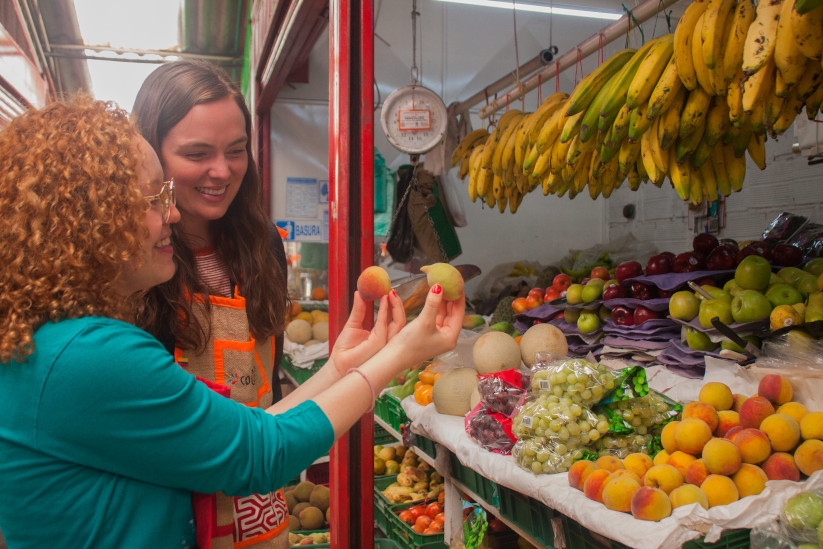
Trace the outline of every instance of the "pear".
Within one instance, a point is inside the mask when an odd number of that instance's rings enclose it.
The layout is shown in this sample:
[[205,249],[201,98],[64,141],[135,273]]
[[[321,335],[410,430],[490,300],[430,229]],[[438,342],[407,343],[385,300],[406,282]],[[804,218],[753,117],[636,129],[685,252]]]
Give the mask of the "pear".
[[444,298],[448,300],[456,300],[462,295],[464,287],[464,281],[462,276],[456,268],[446,263],[436,263],[421,267],[421,271],[427,274],[427,282],[430,287],[438,283],[442,287]]

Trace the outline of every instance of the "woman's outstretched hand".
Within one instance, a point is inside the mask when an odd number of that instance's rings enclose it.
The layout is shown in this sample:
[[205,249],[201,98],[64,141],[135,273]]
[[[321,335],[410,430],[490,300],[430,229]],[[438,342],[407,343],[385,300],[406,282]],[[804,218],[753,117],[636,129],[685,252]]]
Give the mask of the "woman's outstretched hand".
[[341,376],[346,374],[351,368],[356,368],[373,356],[390,340],[401,331],[406,321],[402,300],[392,291],[380,300],[378,312],[373,328],[369,329],[364,327],[368,306],[359,293],[354,293],[352,310],[346,323],[336,340],[330,355],[330,359]]

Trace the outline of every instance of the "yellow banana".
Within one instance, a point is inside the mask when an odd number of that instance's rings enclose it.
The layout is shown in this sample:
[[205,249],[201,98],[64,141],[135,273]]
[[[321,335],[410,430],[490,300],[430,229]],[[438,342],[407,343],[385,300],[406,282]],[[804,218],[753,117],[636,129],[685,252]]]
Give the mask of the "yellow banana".
[[555,173],[559,173],[566,165],[566,159],[569,148],[571,144],[571,141],[565,143],[557,142],[551,150],[551,159],[550,170]]
[[[659,37],[651,40],[642,46],[620,70],[616,79],[611,86],[608,95],[604,100],[601,108],[600,115],[605,120],[613,120],[619,110],[626,102],[626,95],[630,85],[642,62],[648,53],[662,37]],[[609,126],[604,124],[604,128]]]
[[750,157],[759,169],[764,170],[766,166],[765,147],[765,143],[766,139],[765,135],[752,135],[751,139],[746,149],[748,152]]
[[[763,101],[768,91],[774,84],[774,76],[775,66],[773,57],[771,57],[757,70],[747,76],[743,82],[742,105],[744,113],[750,113],[754,110],[755,106]],[[768,2],[773,0],[764,0]]]
[[594,148],[584,154],[579,163],[574,169],[573,176],[574,186],[578,193],[581,193],[584,189],[588,181],[587,178],[589,171],[588,169],[591,164],[592,155],[595,153]]
[[[624,105],[618,112],[618,113],[607,136],[607,141],[603,143],[605,147],[613,147],[617,148],[627,139],[631,115],[634,110]],[[608,138],[613,141],[609,143]]]
[[498,198],[496,196],[498,210],[500,213],[504,213],[507,205],[508,199],[505,195]]
[[[797,44],[792,23],[791,15],[794,9],[795,0],[784,0],[780,12],[774,49],[774,57],[776,68],[787,88],[795,85],[801,78],[806,65],[806,56],[801,51]],[[818,23],[821,27],[819,33],[823,39],[823,18]],[[823,49],[818,49],[819,54]],[[823,48],[823,42],[820,47]]]
[[630,118],[628,133],[629,140],[637,140],[645,133],[649,130],[653,122],[646,115],[648,103],[643,103],[632,111]]
[[548,149],[540,155],[534,163],[534,167],[532,173],[532,177],[536,178],[543,177],[545,173],[550,167],[552,159],[552,149]]
[[699,85],[704,91],[710,95],[714,95],[715,91],[712,78],[703,58],[701,36],[705,13],[699,17],[694,29],[694,34],[692,42],[692,53],[693,65],[697,81]]
[[799,14],[795,8],[796,0],[785,0],[792,4],[792,8],[790,11],[790,27],[794,36],[794,40],[797,46],[806,57],[814,59],[820,59],[823,52],[823,9],[816,9],[804,14]]
[[589,140],[596,134],[600,117],[600,108],[617,76],[617,72],[612,77],[607,80],[593,99],[583,115],[580,128],[580,135],[581,141],[585,142]]
[[691,168],[688,162],[677,163],[675,157],[675,150],[673,146],[669,151],[669,177],[674,188],[681,200],[688,200],[689,196],[691,175]]
[[560,135],[560,143],[566,143],[579,134],[580,129],[585,111],[582,111],[574,115],[566,117],[564,125]]
[[502,147],[500,151],[499,169],[504,173],[512,169],[514,161],[515,145],[518,133],[522,131],[523,122],[527,115],[522,115],[517,122],[510,125],[498,146]]
[[671,105],[659,118],[658,137],[661,149],[665,151],[669,150],[675,142],[679,134],[680,119],[682,107],[686,97],[686,90],[682,86],[675,97],[675,101]]
[[[524,116],[521,112],[511,117],[496,144],[492,157],[492,168],[496,175],[502,175],[503,171],[502,158],[504,151],[514,146],[514,140],[511,139],[520,121]],[[511,152],[513,155],[513,148]]]
[[682,139],[689,137],[696,129],[704,123],[711,99],[710,95],[701,87],[697,87],[689,93],[684,105],[681,117],[680,126],[678,135]]
[[514,146],[522,152],[518,153],[521,160],[517,161],[518,154],[515,150],[515,161],[522,166],[522,163],[524,159],[524,152],[528,146],[528,136],[529,130],[536,122],[538,115],[537,110],[533,113],[528,113],[521,119],[515,132]]
[[743,182],[745,178],[746,168],[746,161],[745,156],[735,156],[732,145],[720,145],[723,152],[727,174],[732,191],[739,192],[742,188]]
[[649,106],[647,112],[647,117],[654,119],[661,113],[667,110],[673,101],[676,95],[683,87],[682,81],[679,76],[674,54],[658,80],[650,95],[648,100]]
[[676,26],[674,36],[674,52],[673,56],[679,77],[685,87],[689,90],[694,89],[698,84],[696,77],[692,54],[693,50],[692,43],[696,24],[705,11],[708,5],[706,0],[690,2]]
[[572,140],[572,142],[567,153],[566,163],[570,166],[576,169],[577,167],[577,163],[589,153],[597,149],[595,140],[590,140],[586,142],[583,142],[579,134]]
[[743,123],[734,137],[730,144],[731,144],[734,150],[734,154],[738,156],[743,156],[745,153],[754,134],[751,124]]
[[461,180],[465,178],[468,174],[469,168],[469,157],[465,156],[461,158],[458,172],[458,176]]
[[482,164],[482,158],[480,162],[481,164],[478,172],[476,189],[478,196],[486,197],[492,186],[493,174],[490,168]]
[[716,147],[712,150],[711,157],[711,161],[714,171],[718,190],[723,197],[726,197],[730,195],[732,191],[730,180],[727,170],[724,152],[722,147]]
[[647,174],[652,183],[656,185],[663,182],[662,181],[665,175],[664,173],[660,171],[654,159],[652,148],[651,132],[645,132],[641,138],[641,151],[640,158]]
[[787,85],[776,63],[775,82],[775,88],[774,92],[777,97],[786,98],[790,92],[791,88]]
[[765,101],[761,101],[756,103],[751,113],[747,113],[753,134],[762,134],[767,132],[764,115],[765,111]]
[[608,198],[615,189],[618,188],[623,178],[618,179],[617,168],[617,159],[613,159],[613,160],[605,164],[602,173],[602,179],[601,192],[604,198]]
[[498,201],[505,196],[505,190],[506,188],[504,184],[501,176],[495,174],[493,177],[492,185],[494,197]]
[[478,183],[480,170],[479,169],[479,159],[482,154],[482,147],[475,147],[472,151],[469,161],[470,166],[468,188],[469,196],[472,202],[476,202],[479,195],[478,190]]
[[735,5],[735,0],[709,0],[709,3],[704,14],[704,18],[701,33],[702,49],[703,61],[708,69],[712,69],[722,61],[721,48],[725,45],[724,40],[727,36],[724,32],[726,27],[726,23]]
[[689,162],[694,168],[700,168],[703,164],[709,160],[712,150],[707,144],[705,139],[701,139],[695,148],[691,155]]
[[[689,136],[680,135],[675,143],[676,155],[676,160],[680,162],[693,153],[702,139],[705,127],[705,117]],[[700,88],[696,88],[690,93],[692,93]]]
[[768,61],[773,59],[776,36],[782,0],[761,0],[757,6],[755,18],[750,27],[744,44],[742,68],[746,74],[752,73],[765,66]]
[[767,128],[771,128],[775,122],[780,117],[783,106],[786,101],[784,97],[777,96],[776,93],[772,93],[766,96],[764,103],[763,121],[766,127]]
[[630,190],[634,191],[638,190],[642,182],[642,180],[638,171],[636,163],[633,163],[627,175],[626,176]]
[[782,108],[777,117],[771,126],[773,136],[779,135],[785,133],[789,128],[805,103],[795,94],[790,94],[783,103]]
[[732,125],[737,126],[743,118],[742,93],[743,89],[742,87],[745,76],[741,68],[739,67],[728,87],[726,99],[729,110],[729,118]]
[[455,149],[451,158],[451,165],[454,166],[471,150],[480,139],[486,138],[489,134],[487,130],[483,128],[469,132]]
[[692,169],[690,175],[691,175],[690,180],[689,199],[694,206],[698,205],[702,203],[704,199],[703,182],[703,176],[700,169]]
[[823,81],[823,66],[813,59],[809,59],[806,63],[806,68],[803,76],[796,86],[794,91],[798,98],[804,101],[812,94]]
[[672,56],[674,47],[673,34],[667,34],[660,37],[659,41],[650,49],[639,66],[628,88],[625,104],[633,109],[647,101]]
[[652,158],[659,172],[664,176],[666,175],[668,164],[668,154],[661,149],[658,138],[660,119],[662,118],[658,117],[647,132],[649,135],[649,146]]
[[619,172],[623,177],[627,176],[632,166],[636,164],[641,153],[641,144],[640,140],[632,143],[627,140],[622,143],[618,152],[618,166]]
[[568,100],[568,107],[566,111],[566,116],[572,116],[587,109],[603,86],[629,61],[635,53],[636,49],[628,48],[619,51],[611,56],[593,71],[578,83]]
[[735,10],[737,0],[733,0],[728,8],[728,13],[724,23],[724,28],[717,31],[722,33],[718,49],[715,54],[716,62],[714,67],[709,70],[710,79],[716,95],[723,95],[726,93],[728,82],[725,78],[724,66],[727,38],[731,33],[735,23]]
[[637,171],[639,175],[642,182],[646,184],[649,180],[649,177],[646,171],[641,158],[638,159],[635,165]]
[[557,92],[546,98],[536,110],[530,122],[526,128],[526,145],[531,144],[535,142],[543,125],[556,110],[561,107],[568,98],[568,94],[561,92]]
[[735,8],[732,25],[726,40],[725,50],[723,56],[723,66],[724,80],[727,82],[731,81],[740,67],[742,62],[743,51],[748,30],[755,17],[755,6],[751,0],[739,0]]
[[[556,142],[567,118],[564,114],[564,109],[562,105],[548,119],[541,129],[536,142],[536,154],[542,153]],[[528,166],[524,162],[524,169],[528,171]]]
[[711,202],[718,200],[718,190],[716,176],[711,162],[705,162],[699,169],[702,182],[703,194],[706,199]]
[[806,99],[805,104],[806,114],[809,120],[814,120],[823,102],[823,85],[818,85],[815,91]]
[[713,99],[706,118],[706,126],[704,134],[704,139],[709,147],[713,148],[727,131],[730,124],[729,113],[729,108],[727,104],[726,99],[721,96],[718,96]]
[[555,183],[556,181],[556,176],[550,172],[545,176],[541,179],[543,194],[545,196],[556,193]]

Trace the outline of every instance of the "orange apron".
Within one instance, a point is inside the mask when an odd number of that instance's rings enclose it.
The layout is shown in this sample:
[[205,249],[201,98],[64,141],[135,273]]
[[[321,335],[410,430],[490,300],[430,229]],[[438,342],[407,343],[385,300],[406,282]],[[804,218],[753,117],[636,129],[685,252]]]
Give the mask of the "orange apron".
[[[250,333],[244,300],[235,288],[235,298],[209,296],[210,310],[203,305],[203,296],[198,294],[191,298],[193,313],[204,326],[211,320],[211,337],[202,353],[196,355],[193,350],[175,347],[174,361],[192,375],[228,390],[217,390],[222,394],[249,407],[268,408],[272,403],[271,381],[273,374],[274,349],[272,336],[263,341],[255,341]],[[232,549],[250,547],[262,549],[288,548],[288,508],[281,490],[268,494],[260,494],[243,497],[232,497],[221,492],[210,495],[197,494],[193,497],[197,530],[198,546],[202,549]]]

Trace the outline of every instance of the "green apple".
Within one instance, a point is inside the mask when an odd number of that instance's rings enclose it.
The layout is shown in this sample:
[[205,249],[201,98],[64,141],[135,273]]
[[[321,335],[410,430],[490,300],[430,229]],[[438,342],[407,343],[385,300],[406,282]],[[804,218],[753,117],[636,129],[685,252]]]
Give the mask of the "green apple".
[[598,311],[598,315],[602,322],[603,321],[604,321],[611,317],[611,310],[604,305],[601,305]]
[[690,321],[698,315],[699,309],[700,301],[694,293],[686,290],[682,290],[675,293],[670,297],[669,306],[669,313],[672,318],[678,319],[686,321]]
[[582,296],[582,292],[584,287],[580,284],[572,284],[567,288],[566,295],[566,299],[568,304],[578,304],[583,302]]
[[714,317],[718,317],[720,321],[726,324],[731,324],[733,320],[730,303],[724,300],[712,299],[714,300],[703,300],[700,305],[699,310],[698,317],[700,325],[705,328],[713,328],[711,321]]
[[601,324],[600,318],[596,313],[588,311],[583,311],[580,315],[577,322],[577,327],[581,333],[591,333],[600,328]]
[[731,303],[733,296],[728,292],[723,289],[714,286],[708,285],[702,285],[701,288],[702,289],[711,295],[713,299],[718,299],[726,301]]
[[[598,299],[602,296],[602,292],[603,288],[602,285],[594,283],[596,284],[588,284],[582,288],[581,295],[583,302],[588,303],[592,302]],[[593,280],[599,280],[598,278]],[[568,292],[567,294],[567,300],[568,298]]]
[[816,276],[823,274],[823,258],[815,258],[808,262],[803,268],[806,271]]
[[[721,349],[725,349],[741,353],[743,353],[747,351],[734,342],[726,339],[721,340]],[[760,347],[760,339],[756,337],[751,335],[741,336],[744,340],[751,342],[755,347]]]
[[690,349],[700,351],[711,351],[718,347],[716,343],[712,342],[708,335],[692,328],[686,328],[686,343]]
[[803,297],[799,291],[792,286],[784,282],[781,282],[770,286],[764,294],[772,305],[772,307],[776,307],[779,305],[792,305],[803,301]]
[[805,321],[806,323],[823,320],[823,292],[818,292],[813,294],[809,295],[805,313]]
[[772,310],[772,305],[762,292],[752,290],[745,290],[732,300],[731,310],[734,321],[738,323],[754,322],[769,317]]
[[760,256],[755,255],[751,255],[744,258],[736,268],[734,278],[739,287],[746,289],[762,291],[768,287],[772,271],[768,260]]
[[817,282],[817,277],[810,274],[806,275],[807,276],[802,276],[795,282],[794,286],[800,293],[804,298],[818,291]]
[[606,282],[606,280],[600,278],[594,277],[596,278],[592,278],[585,284],[588,285],[597,285],[601,287],[601,288],[605,286]]
[[805,270],[795,267],[785,267],[780,269],[776,274],[790,284],[794,284],[800,276],[807,274]]
[[575,309],[565,308],[564,311],[564,319],[566,323],[571,324],[576,324],[578,319],[580,315],[580,309]]
[[742,290],[737,284],[733,277],[723,285],[722,289],[733,296],[737,293]]
[[611,279],[607,281],[606,281],[604,285],[603,286],[604,290],[608,286],[620,284],[619,283],[617,280],[618,279]]

